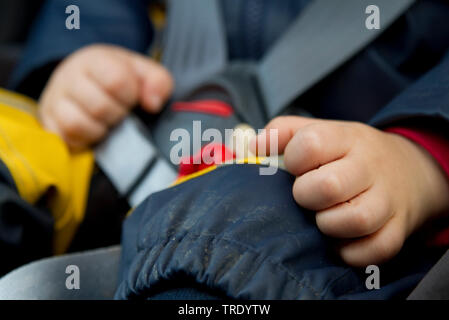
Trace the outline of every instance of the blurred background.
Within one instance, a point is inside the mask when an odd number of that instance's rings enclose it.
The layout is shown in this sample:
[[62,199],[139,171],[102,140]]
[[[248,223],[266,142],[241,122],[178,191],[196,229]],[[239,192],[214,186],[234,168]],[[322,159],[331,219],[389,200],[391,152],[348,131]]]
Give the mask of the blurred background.
[[45,0],[0,0],[0,87],[5,87],[14,66],[20,57],[26,38],[26,36],[36,15]]

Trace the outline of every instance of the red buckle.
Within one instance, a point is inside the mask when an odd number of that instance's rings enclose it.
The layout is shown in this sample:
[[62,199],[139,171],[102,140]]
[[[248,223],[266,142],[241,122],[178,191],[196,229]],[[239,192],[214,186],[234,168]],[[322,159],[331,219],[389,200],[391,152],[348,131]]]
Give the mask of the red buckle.
[[216,143],[210,143],[201,148],[202,149],[193,156],[182,158],[179,167],[178,174],[178,178],[187,175],[197,172],[214,165],[217,165],[230,160],[235,159],[235,154],[228,149],[225,145]]

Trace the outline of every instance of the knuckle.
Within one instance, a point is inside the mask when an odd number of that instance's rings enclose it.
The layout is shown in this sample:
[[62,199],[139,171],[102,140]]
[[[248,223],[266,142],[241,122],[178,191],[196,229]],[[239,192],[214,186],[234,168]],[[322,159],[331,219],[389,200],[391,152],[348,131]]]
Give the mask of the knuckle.
[[322,146],[321,140],[319,135],[317,131],[316,130],[312,130],[308,129],[310,130],[304,130],[299,136],[299,142],[301,146],[302,150],[308,157],[314,157],[318,155],[320,153]]
[[79,137],[79,134],[82,129],[82,125],[78,119],[70,117],[65,117],[61,122],[60,127],[62,132],[64,136],[65,137],[69,139],[75,139]]
[[338,198],[341,193],[342,187],[341,189],[341,184],[340,180],[338,176],[334,174],[329,174],[325,176],[324,176],[319,183],[321,185],[319,186],[322,195],[326,201],[334,201]]
[[279,116],[269,121],[269,122],[266,127],[267,128],[278,128],[282,126],[285,122],[285,120],[289,117],[285,116]]
[[90,112],[93,117],[97,120],[103,122],[105,122],[108,117],[110,114],[111,109],[111,105],[106,101],[100,101],[91,108]]
[[108,72],[108,73],[105,77],[105,87],[112,92],[121,90],[125,87],[127,86],[127,72],[123,69],[125,68],[118,67],[116,68],[111,68]]
[[376,231],[372,229],[374,228],[373,217],[372,213],[369,209],[365,208],[363,210],[359,210],[354,213],[353,216],[353,228],[356,234],[363,235],[369,234],[374,231]]
[[351,136],[359,140],[365,140],[369,135],[372,131],[372,128],[367,125],[363,123],[357,122],[351,122],[349,126],[346,126],[342,128],[347,131],[347,136]]

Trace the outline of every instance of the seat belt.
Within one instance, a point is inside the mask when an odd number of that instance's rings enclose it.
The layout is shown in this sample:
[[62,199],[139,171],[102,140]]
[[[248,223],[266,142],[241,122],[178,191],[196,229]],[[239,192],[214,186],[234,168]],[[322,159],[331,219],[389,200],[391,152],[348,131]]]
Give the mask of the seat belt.
[[173,95],[174,99],[184,96],[192,88],[210,76],[224,68],[227,63],[227,55],[228,51],[227,46],[225,29],[222,20],[219,0],[168,0],[168,12],[167,27],[165,31],[163,43],[163,52],[162,61],[164,65],[171,73],[175,80],[175,87]]
[[[380,8],[381,30],[368,30],[365,26],[365,8],[371,4],[371,0],[346,0],[342,1],[320,0],[313,0],[304,10],[288,30],[275,44],[262,60],[256,69],[256,76],[269,118],[276,116],[292,101],[336,69],[365,47],[379,35],[413,4],[416,0],[377,0],[376,5]],[[175,77],[175,99],[180,97],[190,89],[226,66],[227,53],[224,28],[220,14],[219,0],[170,0],[168,4],[169,12],[163,59],[164,64]],[[157,154],[157,149],[152,143],[147,130],[134,115],[122,122],[96,150],[97,162],[120,193],[127,198],[130,205],[135,206],[149,194],[167,187],[175,180],[176,172],[169,162]]]
[[449,300],[449,249],[440,259],[430,270],[411,293],[407,298],[407,300]]
[[134,115],[129,115],[124,121],[110,133],[108,138],[99,145],[95,150],[96,162],[111,182],[118,192],[120,196],[126,198],[130,206],[134,207],[142,201],[150,194],[161,190],[167,187],[174,182],[177,176],[177,172],[167,160],[159,154],[151,139],[148,131],[138,118]]
[[[197,84],[211,75],[217,72],[226,66],[227,53],[224,28],[221,20],[218,0],[170,0],[168,4],[169,11],[167,28],[164,40],[164,48],[163,63],[174,76],[176,85],[173,95],[174,99],[180,97]],[[177,173],[173,166],[157,152],[148,130],[135,115],[130,115],[110,133],[109,137],[96,148],[95,153],[97,163],[109,179],[121,196],[126,198],[130,206],[136,206],[150,194],[168,187],[176,180]]]
[[381,29],[368,30],[365,25],[366,16],[365,9],[374,2],[370,0],[345,0],[341,1],[323,0],[313,0],[303,11],[286,33],[280,38],[263,58],[259,65],[257,77],[259,81],[260,91],[264,100],[269,118],[273,118],[294,100],[332,72],[364,48],[385,30],[415,2],[415,0],[379,0],[375,2],[380,11]]

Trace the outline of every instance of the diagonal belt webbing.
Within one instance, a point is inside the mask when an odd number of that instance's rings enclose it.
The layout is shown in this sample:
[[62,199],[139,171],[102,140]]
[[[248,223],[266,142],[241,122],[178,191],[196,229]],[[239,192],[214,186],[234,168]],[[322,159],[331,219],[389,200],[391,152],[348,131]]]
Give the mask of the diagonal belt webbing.
[[[304,10],[293,24],[264,57],[258,67],[258,78],[261,92],[265,102],[269,119],[280,113],[287,105],[348,60],[372,41],[413,4],[416,0],[378,0],[374,1],[368,0],[313,0]],[[366,16],[365,11],[370,4],[378,5],[380,12],[381,29],[368,30],[365,25]]]
[[227,63],[227,54],[226,33],[222,22],[219,0],[170,0],[168,3],[168,13],[167,28],[165,32],[162,62],[172,74],[175,80],[175,89],[174,96],[175,98],[183,95],[196,85],[206,78],[224,68]]

